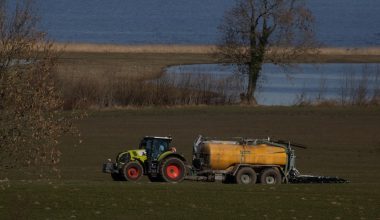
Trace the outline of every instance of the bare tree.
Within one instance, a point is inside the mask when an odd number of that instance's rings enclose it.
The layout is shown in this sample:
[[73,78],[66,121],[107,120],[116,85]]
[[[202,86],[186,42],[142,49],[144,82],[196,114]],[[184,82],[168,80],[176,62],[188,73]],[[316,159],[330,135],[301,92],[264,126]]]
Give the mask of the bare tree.
[[71,114],[61,112],[63,103],[58,92],[55,87],[54,68],[56,53],[52,48],[50,43],[45,38],[45,34],[37,29],[38,20],[33,9],[32,1],[26,0],[20,0],[15,3],[4,0],[0,0],[0,125],[0,172],[24,166],[47,165],[51,168],[59,162],[60,151],[57,146],[60,136],[70,130],[71,124]]
[[262,68],[263,63],[267,61],[276,64],[284,64],[289,63],[294,59],[307,53],[314,48],[313,16],[310,11],[306,8],[304,0],[237,0],[235,6],[225,13],[224,19],[219,28],[222,37],[218,49],[219,62],[228,63],[237,65],[239,73],[248,74],[248,85],[246,93],[242,97],[242,101],[253,104],[257,104],[254,94]]

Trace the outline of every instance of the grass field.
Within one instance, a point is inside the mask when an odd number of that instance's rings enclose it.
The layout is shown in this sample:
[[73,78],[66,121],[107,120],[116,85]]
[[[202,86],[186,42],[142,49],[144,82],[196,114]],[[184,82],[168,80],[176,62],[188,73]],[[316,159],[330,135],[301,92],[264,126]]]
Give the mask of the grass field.
[[[208,107],[153,108],[91,111],[86,119],[76,122],[82,133],[81,138],[65,137],[62,141],[61,147],[63,154],[59,169],[61,179],[42,180],[16,172],[6,175],[11,179],[10,186],[0,182],[0,219],[153,219],[192,219],[196,218],[221,219],[245,218],[250,219],[380,219],[380,172],[380,135],[380,107],[363,108],[265,107],[216,106]],[[186,182],[179,184],[149,183],[145,178],[139,183],[112,182],[109,175],[101,173],[101,165],[108,158],[114,158],[117,153],[123,150],[136,148],[141,137],[145,135],[172,135],[175,139],[173,145],[190,160],[193,140],[200,134],[223,137],[272,137],[292,140],[309,146],[308,150],[297,149],[297,166],[302,173],[338,176],[351,180],[351,184],[335,185],[315,185],[245,186],[214,183]],[[152,49],[148,47],[122,48],[105,46],[93,49],[93,45],[77,45],[62,52],[57,69],[63,78],[87,79],[91,77],[105,79],[110,75],[140,79],[158,78],[166,66],[199,63],[215,63],[216,59],[202,47],[190,48],[156,46]],[[380,62],[380,55],[377,50],[359,50],[329,49],[317,56],[306,57],[296,62]]]
[[[11,179],[10,188],[0,190],[0,219],[153,219],[192,219],[197,218],[220,219],[242,218],[257,219],[380,219],[380,172],[380,164],[378,159],[380,155],[380,107],[359,108],[271,107],[251,107],[229,106],[227,107],[191,107],[109,110],[90,112],[87,118],[76,123],[82,132],[80,139],[84,142],[77,146],[77,138],[66,137],[61,144],[63,154],[60,168],[62,176],[60,180],[40,180],[24,177],[19,174],[9,175]],[[119,151],[135,148],[143,135],[172,135],[174,139],[173,146],[190,158],[193,139],[200,134],[209,136],[230,137],[236,136],[251,137],[273,137],[292,140],[310,146],[307,150],[297,149],[297,166],[302,173],[339,176],[351,180],[350,184],[336,185],[315,185],[245,186],[216,183],[185,182],[178,184],[150,183],[145,179],[138,183],[112,182],[109,175],[101,173],[101,165],[108,158],[114,158]]]

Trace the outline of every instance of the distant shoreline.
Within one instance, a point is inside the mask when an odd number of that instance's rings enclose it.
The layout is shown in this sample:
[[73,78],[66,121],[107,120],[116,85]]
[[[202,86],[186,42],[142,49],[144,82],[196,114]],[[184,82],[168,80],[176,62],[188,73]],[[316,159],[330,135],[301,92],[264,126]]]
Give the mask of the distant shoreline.
[[135,45],[128,45],[106,44],[100,44],[78,43],[70,43],[66,44],[62,43],[53,43],[54,47],[59,50],[65,52],[74,53],[72,52],[93,53],[170,53],[175,54],[179,53],[190,54],[212,54],[216,47],[213,45],[182,45],[178,44],[168,45],[159,44]]
[[[53,43],[54,47],[59,50],[64,52],[68,52],[109,53],[172,53],[195,54],[211,54],[215,51],[216,47],[215,45],[182,45],[178,44],[168,45],[161,44],[143,45],[128,45],[106,44],[75,43],[70,43],[66,44],[62,43]],[[372,56],[380,56],[380,47],[360,47],[356,48],[332,47],[323,47],[319,49],[319,55],[350,55],[363,56],[367,55]]]

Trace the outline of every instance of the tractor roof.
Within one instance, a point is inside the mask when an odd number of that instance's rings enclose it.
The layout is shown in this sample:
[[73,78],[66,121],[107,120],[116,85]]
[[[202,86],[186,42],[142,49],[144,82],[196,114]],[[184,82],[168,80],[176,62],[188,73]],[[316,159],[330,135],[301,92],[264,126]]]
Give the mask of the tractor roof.
[[172,140],[172,137],[168,136],[167,137],[157,136],[145,136],[144,139],[157,139],[168,140]]

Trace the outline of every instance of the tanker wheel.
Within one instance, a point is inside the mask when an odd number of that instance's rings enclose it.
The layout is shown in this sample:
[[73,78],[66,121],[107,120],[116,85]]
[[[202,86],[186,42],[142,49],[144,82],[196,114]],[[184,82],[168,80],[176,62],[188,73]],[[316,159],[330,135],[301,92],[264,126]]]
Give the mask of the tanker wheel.
[[239,170],[236,175],[236,183],[239,184],[255,184],[257,180],[257,176],[255,171],[252,168],[248,167],[244,167],[240,169]]
[[132,161],[125,164],[122,169],[122,176],[128,181],[134,182],[139,180],[142,177],[143,173],[143,168],[141,164],[139,162],[135,161]]
[[124,176],[119,173],[111,173],[111,176],[114,181],[124,181],[127,180],[123,177]]
[[186,168],[184,162],[178,158],[172,157],[167,159],[166,159],[162,162],[161,171],[161,176],[164,181],[169,182],[180,182],[184,180],[186,173]]
[[266,168],[268,169],[264,169],[260,174],[260,180],[261,184],[281,184],[282,179],[281,174],[278,170],[279,169],[271,168]]

